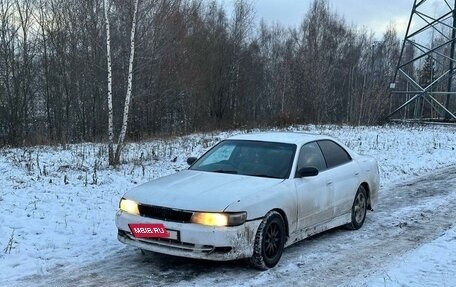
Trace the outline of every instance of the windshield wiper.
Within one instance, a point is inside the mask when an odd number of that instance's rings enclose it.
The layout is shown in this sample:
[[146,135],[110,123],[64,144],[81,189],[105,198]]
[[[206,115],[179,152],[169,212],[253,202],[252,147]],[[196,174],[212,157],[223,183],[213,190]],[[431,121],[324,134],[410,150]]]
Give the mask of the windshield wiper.
[[211,172],[213,172],[220,173],[233,174],[237,174],[239,173],[235,170],[215,170]]

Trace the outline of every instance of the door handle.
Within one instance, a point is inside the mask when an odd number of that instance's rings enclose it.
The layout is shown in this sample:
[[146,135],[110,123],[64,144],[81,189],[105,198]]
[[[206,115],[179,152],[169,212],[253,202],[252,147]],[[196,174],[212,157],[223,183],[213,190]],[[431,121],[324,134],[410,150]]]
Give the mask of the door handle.
[[328,186],[333,184],[333,182],[332,181],[328,181],[327,184]]
[[359,174],[359,172],[357,172],[353,175],[358,176]]

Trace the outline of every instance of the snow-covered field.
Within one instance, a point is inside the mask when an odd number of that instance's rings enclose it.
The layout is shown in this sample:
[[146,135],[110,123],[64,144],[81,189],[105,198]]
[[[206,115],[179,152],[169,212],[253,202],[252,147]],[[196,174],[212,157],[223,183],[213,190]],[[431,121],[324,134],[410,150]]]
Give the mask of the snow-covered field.
[[[117,240],[114,216],[120,198],[124,192],[136,185],[186,168],[186,157],[200,155],[216,142],[234,134],[253,131],[234,131],[209,134],[198,134],[177,138],[128,144],[125,150],[122,165],[116,169],[108,167],[106,145],[88,143],[54,147],[40,147],[0,150],[0,285],[11,285],[20,277],[33,274],[46,274],[53,268],[62,266],[81,265],[99,260],[124,248]],[[440,126],[395,126],[373,127],[323,126],[298,126],[287,130],[327,134],[339,139],[357,152],[375,157],[379,163],[383,188],[404,180],[419,176],[444,167],[456,164],[456,128]],[[402,261],[385,267],[385,272],[364,280],[368,286],[412,285],[429,283],[446,286],[456,286],[456,277],[452,270],[456,270],[456,230],[454,226],[439,238],[405,255]],[[421,278],[424,269],[430,270],[428,275]]]

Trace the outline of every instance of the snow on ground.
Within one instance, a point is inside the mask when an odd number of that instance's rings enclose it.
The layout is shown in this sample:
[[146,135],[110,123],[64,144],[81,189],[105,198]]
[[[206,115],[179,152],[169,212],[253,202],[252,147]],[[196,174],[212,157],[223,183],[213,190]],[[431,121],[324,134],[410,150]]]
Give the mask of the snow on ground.
[[[128,144],[125,149],[122,166],[114,169],[107,166],[107,146],[100,144],[78,144],[55,147],[46,146],[18,149],[6,149],[0,150],[0,248],[0,282],[11,282],[25,275],[36,274],[46,274],[51,268],[92,262],[119,251],[125,246],[117,242],[114,216],[121,195],[136,185],[186,168],[186,157],[200,155],[216,142],[234,134],[252,131],[234,131],[208,134],[196,134],[179,138]],[[285,129],[331,135],[339,139],[355,151],[375,157],[379,162],[383,187],[442,167],[456,164],[456,134],[454,128],[438,126],[395,126],[373,127],[323,126],[301,126]],[[393,266],[378,278],[372,278],[372,284],[406,284],[398,274],[410,265]],[[425,248],[451,248],[452,252],[456,249],[453,242],[445,236]],[[440,258],[431,257],[435,253],[418,250],[409,257],[412,263],[424,256],[429,256],[427,262],[440,262]]]
[[456,286],[456,227],[447,231],[435,240],[418,248],[403,256],[400,262],[395,262],[389,266],[379,274],[369,279],[366,285],[375,287],[392,286]]

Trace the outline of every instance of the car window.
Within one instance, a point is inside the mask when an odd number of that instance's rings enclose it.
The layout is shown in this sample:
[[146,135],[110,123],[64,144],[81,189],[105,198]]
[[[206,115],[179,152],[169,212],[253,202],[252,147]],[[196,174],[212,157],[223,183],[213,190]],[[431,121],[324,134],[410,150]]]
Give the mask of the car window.
[[303,145],[301,149],[298,160],[297,171],[302,168],[305,167],[313,167],[317,168],[320,172],[325,170],[326,169],[326,165],[325,160],[319,146],[316,142],[313,142]]
[[236,147],[237,146],[233,143],[227,143],[225,144],[220,146],[217,153],[213,153],[209,154],[205,161],[206,165],[220,162],[229,160],[233,153],[233,151]]
[[319,145],[326,161],[327,167],[330,168],[347,163],[347,162],[351,161],[351,157],[350,156],[341,146],[334,142],[329,140],[321,140],[323,141],[318,141],[318,145]]
[[190,169],[210,172],[225,173],[262,177],[279,178],[285,179],[289,176],[295,153],[296,145],[291,144],[267,142],[240,140],[226,140],[215,146],[193,164]]

